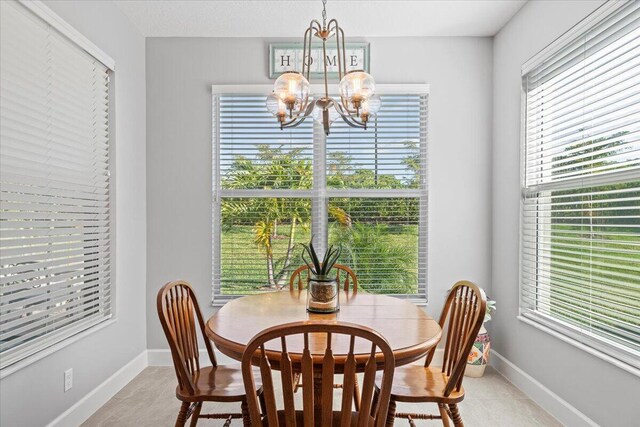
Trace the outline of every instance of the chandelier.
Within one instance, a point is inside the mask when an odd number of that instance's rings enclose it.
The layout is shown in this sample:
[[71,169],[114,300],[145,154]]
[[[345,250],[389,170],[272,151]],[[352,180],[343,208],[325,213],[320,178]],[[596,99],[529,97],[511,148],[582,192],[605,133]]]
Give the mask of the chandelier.
[[[281,130],[297,126],[310,117],[322,124],[326,135],[329,135],[331,123],[339,118],[352,127],[366,129],[372,115],[376,114],[381,106],[380,96],[375,95],[375,82],[372,76],[362,70],[353,70],[346,73],[346,60],[344,34],[336,19],[327,20],[326,9],[326,0],[323,0],[322,23],[313,19],[304,34],[302,72],[288,71],[279,76],[275,82],[273,93],[267,97],[266,107],[277,118]],[[321,40],[322,44],[324,95],[310,95],[309,77],[310,73],[312,39]],[[332,42],[334,38],[337,51],[337,63],[339,83],[339,100],[329,97],[327,43]]]

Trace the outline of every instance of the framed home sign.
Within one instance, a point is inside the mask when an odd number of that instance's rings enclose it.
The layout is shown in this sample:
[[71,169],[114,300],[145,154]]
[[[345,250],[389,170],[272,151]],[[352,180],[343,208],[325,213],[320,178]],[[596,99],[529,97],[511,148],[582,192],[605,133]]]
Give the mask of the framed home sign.
[[[269,78],[276,78],[284,72],[289,71],[302,71],[303,43],[271,43],[269,46]],[[345,51],[346,67],[347,71],[354,70],[363,70],[369,73],[369,43],[363,42],[351,42],[345,44]],[[321,43],[312,44],[311,53],[310,78],[318,77],[323,78],[323,63],[322,59],[323,51]],[[337,53],[334,39],[334,43],[327,42],[327,51],[328,77],[337,77],[338,72]]]

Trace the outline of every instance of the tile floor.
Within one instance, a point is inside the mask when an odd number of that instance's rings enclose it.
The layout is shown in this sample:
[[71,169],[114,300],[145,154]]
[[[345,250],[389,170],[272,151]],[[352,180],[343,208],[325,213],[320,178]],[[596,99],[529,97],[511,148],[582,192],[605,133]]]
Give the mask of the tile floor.
[[[82,427],[130,426],[134,427],[153,426],[173,426],[180,405],[175,396],[176,378],[172,367],[148,367],[111,399],[84,423]],[[561,424],[493,369],[489,367],[482,378],[465,378],[466,398],[459,406],[466,427],[518,427],[541,426],[561,426]],[[205,404],[204,412],[239,412],[239,405],[221,404]],[[198,427],[221,426],[224,422],[220,420],[199,420]],[[419,411],[420,406],[398,403],[398,411]],[[419,426],[437,426],[442,424],[439,420],[415,422]],[[407,420],[396,420],[397,426],[408,426]],[[234,420],[232,426],[237,427],[242,425],[241,420]],[[426,412],[437,412],[436,406],[427,408]]]

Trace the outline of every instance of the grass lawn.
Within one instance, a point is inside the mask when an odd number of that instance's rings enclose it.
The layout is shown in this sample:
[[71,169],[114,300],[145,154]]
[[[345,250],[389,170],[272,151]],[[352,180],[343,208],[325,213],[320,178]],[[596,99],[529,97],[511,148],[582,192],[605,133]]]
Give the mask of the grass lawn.
[[[417,247],[418,237],[417,226],[393,227],[382,226],[374,233],[369,233],[363,237],[373,238],[370,242],[357,240],[362,235],[340,234],[330,231],[330,244],[337,244],[342,238],[343,244],[343,253],[339,262],[348,265],[356,272],[361,289],[377,293],[417,293]],[[267,290],[267,255],[254,244],[253,227],[248,225],[234,225],[223,230],[221,241],[222,251],[221,256],[222,292],[226,295],[251,294]],[[274,270],[277,278],[283,267],[289,241],[289,224],[283,224],[278,227],[278,236],[272,239],[274,257]],[[280,276],[279,286],[288,286],[289,274],[303,263],[301,256],[302,248],[298,243],[307,243],[310,238],[310,230],[298,226],[295,233],[296,245],[290,265]],[[364,229],[370,231],[373,227],[365,224]],[[403,275],[398,275],[398,270],[403,270]],[[347,239],[351,241],[351,245],[347,243]]]
[[[267,265],[267,256],[254,242],[254,236],[253,227],[236,225],[222,231],[221,244],[222,248],[221,261],[222,293],[228,295],[237,295],[255,293],[265,290],[261,288],[268,286]],[[272,242],[274,257],[274,270],[276,274],[282,269],[289,242],[289,226],[283,225],[279,227],[277,237],[272,238]],[[302,247],[298,243],[307,243],[310,238],[310,231],[299,227],[296,229],[295,240],[296,244],[290,266],[278,282],[280,286],[288,285],[289,274],[303,263],[300,257]]]
[[[577,226],[553,225],[550,270],[550,309],[554,314],[571,322],[610,335],[615,339],[634,342],[640,348],[639,330],[640,331],[640,235],[639,230],[622,232],[618,229],[615,237],[607,236],[596,236],[597,241],[590,246],[578,238],[588,236],[586,229]],[[615,332],[610,334],[614,326]]]

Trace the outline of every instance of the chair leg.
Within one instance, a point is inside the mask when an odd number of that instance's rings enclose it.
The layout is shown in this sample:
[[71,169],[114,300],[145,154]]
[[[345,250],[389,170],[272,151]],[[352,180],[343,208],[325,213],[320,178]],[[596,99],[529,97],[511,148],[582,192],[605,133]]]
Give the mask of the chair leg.
[[193,411],[191,417],[190,427],[195,427],[198,421],[198,418],[202,409],[203,402],[198,402],[195,406]]
[[438,404],[439,413],[442,418],[442,423],[444,427],[450,427],[449,416],[449,415],[444,404]]
[[188,409],[189,409],[190,403],[186,402],[182,402],[177,419],[175,425],[175,427],[184,427],[184,426],[186,422]]
[[243,400],[241,404],[241,410],[243,423],[243,427],[251,427],[251,422],[250,415],[248,407],[248,404],[246,400]]
[[458,409],[457,404],[449,404],[449,408],[451,412],[452,419],[455,427],[464,427],[463,421]]
[[394,425],[396,409],[396,403],[394,400],[390,400],[388,410],[386,422],[386,427],[393,427]]
[[354,407],[355,411],[360,411],[361,397],[359,385],[357,376],[356,374],[354,381],[354,396],[353,394],[354,402]]

